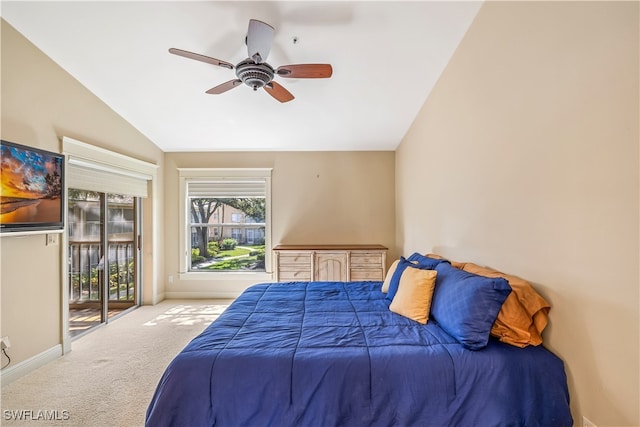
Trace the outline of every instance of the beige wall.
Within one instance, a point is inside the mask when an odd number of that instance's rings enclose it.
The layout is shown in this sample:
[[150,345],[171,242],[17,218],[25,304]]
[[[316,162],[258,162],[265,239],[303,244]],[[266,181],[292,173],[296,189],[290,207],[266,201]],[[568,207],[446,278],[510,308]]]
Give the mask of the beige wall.
[[179,280],[179,181],[177,168],[226,167],[272,168],[272,241],[274,245],[304,243],[314,244],[369,243],[381,244],[390,248],[390,253],[395,252],[394,152],[252,152],[226,153],[167,153],[165,161],[166,202],[165,206],[166,224],[165,248],[166,278],[172,276],[175,282],[166,284],[166,297],[209,296],[234,296],[256,281],[251,280],[223,281]]
[[[157,147],[49,59],[5,22],[2,21],[1,47],[2,139],[57,152],[61,150],[60,137],[67,136],[162,166],[163,154]],[[1,252],[0,292],[1,296],[1,336],[9,335],[11,342],[10,354],[13,366],[62,343],[62,303],[64,283],[62,278],[61,237],[55,246],[45,246],[45,234],[0,238]],[[152,290],[162,285],[157,283],[159,264],[153,254],[154,245],[162,245],[161,236],[157,231],[162,220],[162,211],[153,207],[162,202],[162,173],[152,189],[158,194],[144,201],[144,234],[145,288],[150,296]]]
[[583,415],[600,426],[640,426],[639,405],[639,137],[639,66],[639,2],[486,2],[396,153],[397,241],[402,253],[434,251],[456,260],[477,262],[529,279],[552,304],[550,324],[544,335],[546,345],[566,362],[575,425],[581,425]]

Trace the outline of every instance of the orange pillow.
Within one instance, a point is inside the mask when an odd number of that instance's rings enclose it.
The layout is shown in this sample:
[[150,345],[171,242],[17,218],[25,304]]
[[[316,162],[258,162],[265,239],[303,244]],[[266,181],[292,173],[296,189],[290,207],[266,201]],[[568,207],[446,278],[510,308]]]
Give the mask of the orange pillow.
[[[388,293],[389,288],[391,281],[392,278],[395,272],[400,261],[400,259],[398,259],[393,262],[388,270],[384,280],[381,288],[381,292],[386,293]],[[417,261],[412,261],[413,264],[417,264]]]
[[498,337],[501,341],[519,347],[530,345],[536,346],[542,343],[542,338],[541,334],[548,322],[548,314],[551,306],[544,298],[537,293],[531,284],[524,280],[515,276],[509,275],[487,267],[483,267],[472,263],[465,263],[462,270],[482,276],[494,278],[499,277],[506,279],[512,288],[512,292],[505,301],[491,330],[491,335]]
[[401,276],[399,283],[398,290],[389,307],[391,311],[413,320],[422,324],[426,324],[428,320],[435,284],[437,273],[435,270],[426,270],[410,267],[406,267]]
[[391,279],[393,276],[400,260],[398,259],[393,262],[388,270],[382,285],[381,292],[386,293],[387,293],[390,285]]

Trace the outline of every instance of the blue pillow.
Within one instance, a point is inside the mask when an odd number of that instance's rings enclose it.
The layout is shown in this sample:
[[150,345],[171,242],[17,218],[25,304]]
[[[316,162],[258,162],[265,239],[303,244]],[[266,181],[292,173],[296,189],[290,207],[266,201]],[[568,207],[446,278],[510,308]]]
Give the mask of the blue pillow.
[[490,278],[481,276],[452,267],[449,263],[440,263],[434,268],[438,273],[431,308],[431,315],[441,328],[468,349],[477,350],[484,348],[488,342],[491,329],[504,302],[512,290],[507,280],[503,278]]
[[444,262],[449,263],[449,261],[444,259],[436,259],[428,257],[416,252],[411,255],[411,256],[406,259],[409,261],[417,261],[419,266],[423,267],[427,269],[434,269],[439,263]]
[[[397,292],[402,274],[407,267],[410,266],[416,268],[428,270],[433,270],[437,264],[444,260],[433,259],[425,257],[417,253],[415,253],[407,259],[401,256],[397,266],[391,278],[386,297],[388,300],[392,300]],[[426,258],[422,260],[417,257]]]

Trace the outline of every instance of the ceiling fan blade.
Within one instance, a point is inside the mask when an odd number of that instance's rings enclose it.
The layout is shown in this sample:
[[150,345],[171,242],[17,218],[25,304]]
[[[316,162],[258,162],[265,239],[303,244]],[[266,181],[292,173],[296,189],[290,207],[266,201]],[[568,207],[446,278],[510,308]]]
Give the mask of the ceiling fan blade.
[[298,64],[294,65],[285,65],[277,68],[276,72],[280,77],[289,78],[328,78],[332,76],[332,66],[329,64]]
[[257,64],[266,61],[271,48],[274,35],[274,28],[271,26],[259,20],[251,19],[249,22],[248,32],[245,41],[247,46],[249,58],[253,59]]
[[234,79],[221,84],[206,91],[207,94],[220,94],[225,92],[241,84],[243,82],[242,81],[238,79]]
[[184,57],[219,66],[230,69],[232,69],[235,67],[231,63],[214,58],[199,54],[175,48],[170,48],[169,53]]
[[274,81],[271,82],[264,86],[265,91],[277,100],[283,103],[293,100],[294,96],[285,88]]

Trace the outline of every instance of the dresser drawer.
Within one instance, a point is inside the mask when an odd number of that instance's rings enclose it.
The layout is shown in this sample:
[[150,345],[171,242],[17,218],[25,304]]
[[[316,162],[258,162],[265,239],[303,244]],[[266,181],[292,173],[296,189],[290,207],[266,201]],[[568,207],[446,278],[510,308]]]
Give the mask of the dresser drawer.
[[374,266],[377,267],[379,266],[382,267],[382,260],[383,258],[381,253],[351,253],[351,266],[357,268],[361,267],[365,268]]
[[280,282],[285,281],[311,281],[311,272],[310,268],[305,270],[284,270],[281,268],[278,275],[278,279]]
[[350,281],[384,281],[383,272],[383,268],[372,268],[363,269],[350,269]]
[[311,253],[281,253],[278,258],[278,262],[279,266],[291,265],[295,265],[302,266],[300,265],[311,266]]

